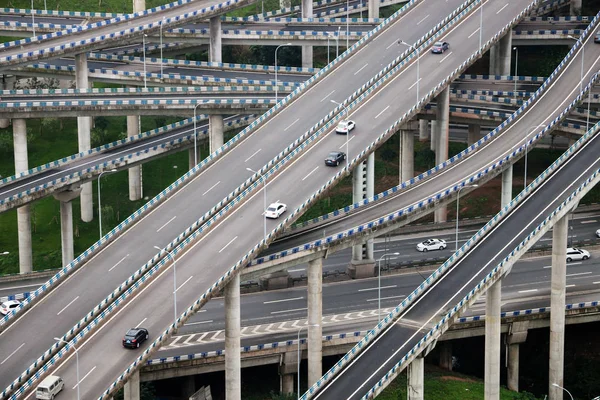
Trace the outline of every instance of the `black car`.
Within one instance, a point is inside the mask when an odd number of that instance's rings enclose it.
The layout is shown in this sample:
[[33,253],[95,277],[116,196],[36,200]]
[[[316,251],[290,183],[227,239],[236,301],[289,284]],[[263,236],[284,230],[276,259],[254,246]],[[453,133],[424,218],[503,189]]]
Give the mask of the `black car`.
[[600,31],[598,31],[595,35],[594,39],[594,43],[600,43]]
[[141,343],[148,339],[149,335],[148,330],[144,328],[131,328],[125,335],[122,342],[123,346],[127,348],[139,348]]
[[445,52],[445,51],[449,49],[449,43],[447,42],[436,42],[433,46],[431,51],[435,54],[441,54]]
[[325,165],[330,166],[337,166],[346,159],[346,154],[342,152],[334,151],[329,154],[325,159]]

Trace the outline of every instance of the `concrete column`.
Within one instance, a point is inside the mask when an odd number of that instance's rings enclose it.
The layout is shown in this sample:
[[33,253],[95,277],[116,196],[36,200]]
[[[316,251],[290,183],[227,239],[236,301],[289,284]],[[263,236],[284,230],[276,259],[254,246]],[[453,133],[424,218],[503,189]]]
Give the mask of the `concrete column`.
[[133,0],[133,13],[142,11],[146,9],[145,2],[145,0]]
[[52,196],[60,202],[61,231],[62,266],[69,264],[74,258],[73,229],[72,204],[72,200],[78,196],[80,193],[79,187],[74,190],[68,190],[56,193]]
[[520,343],[524,343],[526,340],[528,331],[529,321],[519,321],[511,324],[507,336],[506,345],[508,346],[507,369],[507,385],[508,389],[517,392],[519,391],[519,349]]
[[502,208],[509,204],[513,197],[512,194],[513,169],[512,164],[502,172],[502,177],[501,200],[501,208]]
[[437,122],[436,120],[432,120],[430,124],[430,150],[434,152],[436,151],[437,145],[436,143],[438,138],[436,133],[437,127]]
[[281,375],[281,390],[282,394],[291,394],[295,393],[295,385],[294,387],[295,381],[294,382],[295,376],[295,374],[290,373]]
[[[19,261],[20,273],[27,273],[32,272],[32,245],[30,208],[28,204],[17,209],[18,231],[19,257]],[[27,171],[28,167],[27,136],[26,123],[24,119],[13,119],[13,139],[14,147],[15,175]]]
[[221,63],[222,61],[222,37],[221,20],[219,15],[214,17],[210,18],[210,23],[209,27],[210,31],[210,62]]
[[209,115],[209,141],[210,153],[214,152],[224,144],[224,130],[223,115]]
[[400,178],[399,183],[407,181],[414,177],[414,131],[408,129],[406,130],[400,130],[400,150],[399,173]]
[[563,378],[564,356],[565,311],[566,261],[567,236],[568,232],[568,219],[569,215],[567,214],[556,223],[553,228],[552,257],[551,296],[550,337],[549,366],[549,400],[563,400],[563,391],[559,388],[554,387],[553,383],[564,386]]
[[379,0],[368,0],[368,18],[379,18]]
[[291,0],[279,0],[280,8],[291,8]]
[[[437,166],[448,159],[449,129],[449,106],[450,92],[449,88],[447,88],[437,96],[436,119],[435,128],[436,126],[436,148],[435,153]],[[447,209],[445,205],[436,209],[434,213],[434,223],[447,222]]]
[[424,400],[424,357],[418,356],[409,364],[407,372],[407,400]]
[[291,394],[295,393],[295,381],[296,375],[298,371],[298,365],[297,354],[296,350],[284,353],[282,356],[279,371],[281,379],[281,392],[284,394]]
[[308,267],[308,326],[308,387],[312,386],[322,375],[322,289],[323,259],[321,258],[309,262]]
[[[353,172],[353,202],[361,202],[363,199],[374,196],[374,154],[372,153],[364,162],[356,166]],[[352,259],[347,271],[350,277],[354,279],[357,278],[372,277],[374,273],[373,241],[369,239],[366,243],[353,246],[352,251]]]
[[439,349],[439,367],[452,372],[453,367],[452,358],[452,342],[450,341],[437,342],[437,346]]
[[[366,179],[365,198],[373,198],[375,193],[374,194],[375,176],[375,154],[373,151],[368,157],[366,161]],[[374,265],[374,239],[369,239],[364,246],[364,259],[371,263]]]
[[[141,179],[142,173],[142,165],[138,165],[128,168],[129,192],[129,199],[132,201],[140,200],[143,196],[142,191],[142,183]],[[132,116],[127,116],[127,136],[130,137],[137,136],[140,130],[139,117],[135,115],[130,115]]]
[[241,377],[240,338],[241,323],[240,316],[240,277],[238,273],[227,285],[224,290],[226,319],[225,324],[225,359],[226,389],[226,400],[241,400]]
[[485,400],[499,400],[500,396],[500,367],[501,325],[501,279],[490,287],[486,293],[485,337],[485,358],[484,379],[485,389],[484,387]]
[[124,400],[140,400],[140,375],[139,370],[131,375],[127,381],[124,386]]
[[[353,200],[353,203],[357,203],[363,200],[363,181],[366,170],[366,166],[364,162],[357,165],[354,169],[352,173]],[[362,261],[363,257],[363,244],[359,244],[352,247],[352,263]]]
[[[302,68],[313,68],[313,47],[310,45],[302,45]],[[313,18],[313,0],[302,0],[302,18]]]
[[581,15],[582,4],[582,0],[571,0],[570,3],[570,15],[575,16]]
[[[9,81],[6,75],[2,75],[1,86],[1,90],[10,90],[13,83],[9,83]],[[4,118],[0,119],[0,128],[7,128],[10,124],[10,119],[9,119]]]
[[489,71],[490,75],[509,75],[511,66],[512,42],[512,34],[510,30],[506,35],[501,38],[499,42],[492,46],[490,50],[490,67]]
[[469,125],[468,126],[468,136],[467,141],[468,145],[471,145],[477,142],[481,137],[481,125],[471,124]]
[[195,375],[190,375],[190,376],[179,378],[183,380],[181,387],[182,391],[182,394],[186,399],[190,397],[196,393],[195,379]]
[[[89,182],[82,185],[82,189],[80,197],[81,211],[81,219],[85,222],[89,222],[93,220],[93,202],[92,183]],[[85,152],[91,148],[91,139],[90,137],[91,117],[77,117],[78,131],[78,138],[79,152]],[[76,85],[77,89],[89,89],[88,74],[87,55],[84,53],[75,55],[76,67]]]
[[420,119],[419,122],[419,141],[423,142],[428,140],[430,136],[429,128],[428,125],[428,121],[424,119]]

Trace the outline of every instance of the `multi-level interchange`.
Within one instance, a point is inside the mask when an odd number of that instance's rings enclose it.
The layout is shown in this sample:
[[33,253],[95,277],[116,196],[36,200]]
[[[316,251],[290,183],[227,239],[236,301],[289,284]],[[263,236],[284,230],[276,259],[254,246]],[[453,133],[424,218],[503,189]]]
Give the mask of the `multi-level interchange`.
[[[222,15],[253,0],[184,0],[147,11],[141,0],[134,0],[133,15],[4,10],[0,24],[3,35],[23,36],[32,31],[34,38],[7,43],[0,51],[4,90],[0,102],[0,125],[13,127],[16,175],[0,182],[0,210],[17,209],[20,272],[32,272],[30,202],[52,194],[60,202],[63,267],[0,321],[0,381],[3,399],[34,399],[36,386],[48,375],[61,376],[64,385],[58,399],[108,399],[123,385],[126,399],[138,399],[140,381],[226,369],[226,399],[242,399],[240,367],[279,362],[283,392],[293,393],[300,357],[308,358],[308,390],[301,399],[364,399],[374,397],[400,372],[408,367],[409,399],[423,399],[423,357],[437,345],[451,358],[446,340],[457,332],[485,326],[485,399],[499,399],[501,324],[509,323],[508,387],[518,391],[519,344],[526,339],[529,320],[502,321],[501,289],[516,261],[552,228],[549,399],[562,399],[568,218],[600,177],[600,147],[596,114],[589,106],[599,100],[592,90],[597,80],[600,46],[594,43],[599,18],[555,18],[562,30],[548,29],[542,14],[566,5],[576,16],[582,1],[498,0],[411,0],[388,19],[378,20],[379,7],[394,1],[302,2],[300,9],[286,8],[241,21]],[[426,246],[445,248],[442,264],[423,281],[415,274],[382,287],[380,280],[356,280],[351,295],[336,287],[322,288],[322,279],[333,259],[345,265],[352,278],[380,276],[381,260],[387,256],[410,263],[410,257],[380,244],[376,239],[432,212],[439,226],[454,226],[447,218],[447,206],[501,173],[503,210],[474,233],[452,236]],[[129,169],[129,198],[142,198],[142,162],[189,147],[191,170],[75,258],[73,247],[72,199],[80,196],[82,221],[93,220],[92,180],[115,170]],[[56,117],[77,116],[80,154],[31,169],[27,157],[26,123],[51,112]],[[570,52],[547,79],[507,80],[516,44],[559,43],[573,43]],[[302,47],[302,68],[262,67],[221,63],[221,44],[269,44]],[[567,136],[573,145],[554,163],[514,198],[511,166],[551,132]],[[298,266],[306,264],[307,288],[245,297],[271,312],[269,324],[241,328],[240,283],[266,275],[269,287],[286,286]],[[396,133],[400,136],[400,185],[379,194],[374,193],[374,150]],[[297,227],[291,224],[329,189],[351,173],[355,204]],[[90,149],[91,116],[127,115],[127,140]],[[74,74],[77,90],[10,91],[14,77],[44,76],[70,79]],[[414,177],[413,143],[417,132],[421,139],[431,138],[437,167]],[[467,150],[448,159],[449,120],[469,125]],[[192,119],[140,134],[139,115],[188,115]],[[211,63],[180,62],[167,56],[208,43]],[[491,78],[462,76],[467,68],[489,51]],[[313,46],[327,46],[332,61],[323,69],[313,69]],[[474,302],[485,293],[485,319],[462,316]],[[322,371],[322,355],[349,351],[330,371]],[[264,218],[265,206],[279,201],[288,207],[279,218]],[[123,90],[88,89],[90,80],[124,84]],[[223,129],[246,125],[245,129],[224,144]],[[141,348],[129,351],[120,345],[125,332],[140,325],[149,331],[132,331],[125,346]],[[211,155],[201,157],[196,150],[199,140],[209,140]],[[346,299],[353,309],[336,312],[335,299]],[[366,10],[369,19],[334,18]],[[346,153],[326,166],[322,160],[331,152]],[[335,134],[348,119],[356,125],[344,135]],[[482,137],[480,125],[497,127]],[[403,295],[390,295],[389,288],[399,286]],[[577,308],[598,307],[597,301]],[[302,18],[285,18],[299,11]]]

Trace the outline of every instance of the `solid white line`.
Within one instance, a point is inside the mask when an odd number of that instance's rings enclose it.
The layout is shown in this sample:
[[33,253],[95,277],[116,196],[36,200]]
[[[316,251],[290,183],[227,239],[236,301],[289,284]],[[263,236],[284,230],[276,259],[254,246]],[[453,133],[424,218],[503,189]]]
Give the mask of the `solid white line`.
[[42,283],[38,283],[40,284],[34,284],[18,286],[13,287],[1,288],[4,290],[11,290],[23,288],[28,287],[38,287],[42,285]]
[[584,221],[580,221],[581,224],[595,223],[598,221],[596,220],[588,220]]
[[3,364],[10,358],[19,350],[26,344],[24,343],[23,343],[9,355],[1,362],[0,363],[1,366]]
[[299,118],[298,118],[293,122],[289,125],[289,126],[284,129],[284,131],[286,131],[291,127],[297,122],[299,121]]
[[388,105],[387,107],[383,109],[380,113],[375,116],[375,120],[376,119],[387,110],[388,110],[390,106]]
[[143,323],[148,319],[146,318],[145,318],[137,324],[136,327],[141,327]]
[[451,50],[448,54],[439,61],[440,64],[446,60],[452,53],[452,52]]
[[426,19],[431,15],[429,14],[427,15],[418,22],[417,25],[421,24]]
[[386,47],[386,50],[390,49],[392,47],[398,43],[399,42],[395,41],[393,43]]
[[323,102],[325,100],[335,92],[335,90],[332,90],[332,91],[320,100],[320,102]]
[[202,324],[211,323],[214,321],[212,320],[204,320],[206,321],[201,321],[189,323],[184,324],[187,326],[196,325]]
[[[368,291],[377,290],[380,288],[376,287],[373,287],[375,288],[371,288],[359,289],[358,292],[363,292]],[[394,288],[398,286],[396,285],[390,285],[388,286],[383,286],[379,289],[383,289]]]
[[583,273],[579,273],[567,274],[566,277],[579,276],[584,275],[588,275],[593,273],[591,272],[581,272]]
[[96,368],[96,366],[94,366],[79,382],[72,388],[73,390],[77,388],[77,386],[87,378]]
[[353,74],[356,76],[361,71],[368,66],[368,63],[367,63]]
[[264,301],[263,304],[268,304],[285,302],[290,301],[300,300],[304,298],[305,297],[298,297],[294,298],[285,299],[269,301]]
[[258,150],[245,160],[245,162],[247,162],[253,157],[261,151],[263,149],[258,149]]
[[316,167],[312,170],[303,178],[302,177],[302,181],[303,181],[316,171],[319,167],[318,166]]
[[306,306],[305,308],[302,308],[289,310],[275,311],[271,312],[271,314],[275,314],[288,313],[292,312],[301,311],[307,310]]
[[568,284],[570,285],[565,285],[565,288],[573,287],[577,286],[574,284]]
[[477,28],[472,34],[468,36],[469,39],[474,36],[478,31],[479,33],[479,28]]
[[57,317],[59,315],[68,307],[80,297],[78,296],[77,296],[60,311],[57,313]]
[[191,280],[193,276],[191,276],[177,288],[176,291],[180,290],[183,286]]
[[[398,296],[381,297],[381,300],[394,299],[400,298],[404,298],[406,296],[404,295],[396,295]],[[378,301],[379,299],[380,298],[376,298],[374,299],[367,299],[367,303],[368,302]]]
[[220,253],[226,248],[234,241],[239,237],[237,236],[236,236],[222,248],[221,249],[220,251],[219,249],[219,253]]
[[517,292],[519,293],[525,293],[536,292],[539,290],[537,289],[529,289],[527,290],[523,290]]
[[128,254],[125,256],[120,260],[112,267],[108,270],[108,272],[112,271],[115,268],[129,256],[129,254]]
[[595,281],[597,282],[593,282],[593,284],[600,284],[600,281]]
[[288,272],[300,272],[305,270],[305,268],[301,268],[299,269],[292,269],[294,270],[288,269]]
[[219,181],[216,183],[202,194],[202,196],[206,195],[209,192],[218,185],[219,185],[221,181]]
[[570,266],[575,265],[579,265],[583,263],[581,262],[572,262],[567,264]]
[[173,217],[159,228],[156,232],[158,233],[161,230],[167,225],[175,219],[176,219],[176,216]]
[[416,85],[421,79],[420,77],[418,80],[409,87],[409,90],[416,86]]
[[[346,147],[346,142],[343,143],[345,144],[342,144],[339,148],[341,149]],[[346,141],[349,142],[354,139],[354,136],[353,136]]]
[[500,9],[495,13],[498,14],[505,9],[508,5],[508,3],[506,4]]

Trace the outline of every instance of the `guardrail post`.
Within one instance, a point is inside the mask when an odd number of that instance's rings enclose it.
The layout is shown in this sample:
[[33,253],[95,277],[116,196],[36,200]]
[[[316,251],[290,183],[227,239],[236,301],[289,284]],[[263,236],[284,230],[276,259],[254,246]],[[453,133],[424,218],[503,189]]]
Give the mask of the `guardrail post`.
[[[302,45],[302,68],[313,68],[313,49],[312,45]],[[313,18],[313,4],[312,0],[302,0],[302,18]]]
[[506,344],[508,347],[507,374],[507,385],[508,389],[517,392],[519,391],[519,347],[520,343],[524,343],[526,340],[528,331],[529,321],[517,321],[510,324],[508,333],[506,339]]
[[501,325],[501,280],[497,280],[486,292],[485,345],[484,391],[485,393],[485,400],[499,400],[500,396],[500,369]]
[[481,125],[471,124],[469,125],[468,126],[468,135],[467,142],[469,146],[477,142],[481,137]]
[[139,369],[131,374],[124,386],[124,400],[140,400],[140,374]]
[[566,272],[568,220],[569,214],[567,214],[557,221],[553,227],[552,256],[551,297],[550,334],[549,367],[549,400],[556,400],[563,399],[563,393],[562,389],[553,385],[556,384],[563,387],[564,349],[565,311]]
[[400,183],[407,181],[414,177],[414,141],[415,131],[421,127],[416,121],[410,121],[402,127],[399,133],[400,152],[399,171]]
[[508,168],[505,169],[502,173],[501,201],[501,208],[503,208],[510,203],[513,197],[512,194],[513,172],[513,166],[511,163]]
[[72,190],[68,190],[53,194],[54,198],[60,202],[61,230],[61,240],[62,262],[62,266],[68,265],[74,258],[73,229],[72,206],[72,200],[80,195],[80,189],[78,188]]
[[423,400],[424,396],[424,357],[419,354],[408,366],[407,375],[407,400]]
[[[27,273],[32,272],[32,250],[30,206],[28,204],[17,208],[18,229],[19,261],[20,273]],[[28,170],[28,159],[27,140],[26,119],[13,119],[13,126],[14,155],[15,161],[15,175]]]
[[322,289],[323,259],[319,258],[309,262],[308,267],[308,328],[308,388],[316,383],[322,376]]
[[510,30],[495,44],[494,44],[490,50],[490,62],[489,71],[490,75],[510,75],[512,47],[512,31]]
[[[93,220],[93,203],[92,182],[83,183],[80,196],[81,214],[82,221],[89,222]],[[83,117],[77,117],[78,133],[78,146],[79,152],[85,152],[91,149],[91,144],[90,132],[91,124],[91,117],[85,116]],[[76,54],[75,59],[76,85],[77,89],[89,89],[88,72],[87,53]]]
[[[142,199],[142,186],[141,182],[142,166],[138,165],[128,168],[129,192],[129,197],[130,201],[134,201]],[[139,117],[135,115],[130,115],[132,116],[127,116],[127,134],[128,138],[136,136],[140,133],[140,122]]]
[[241,374],[240,339],[241,331],[240,308],[240,275],[236,273],[225,288],[224,292],[225,302],[225,362],[226,384],[226,400],[241,400]]
[[[436,98],[437,105],[436,110],[436,117],[435,146],[436,165],[439,165],[448,159],[449,124],[449,108],[450,90],[447,86]],[[434,213],[434,219],[435,223],[447,222],[447,209],[445,205],[442,206],[437,207]]]

